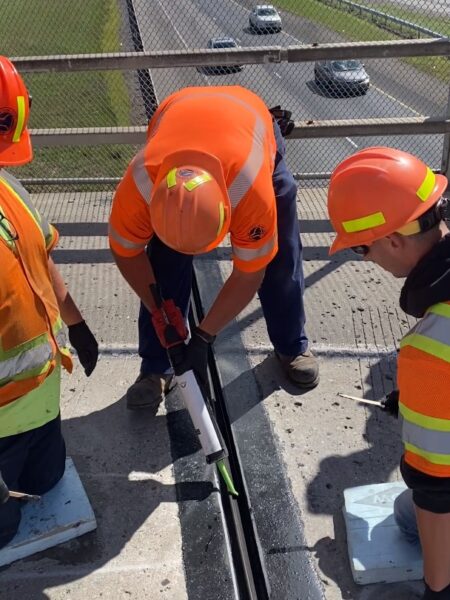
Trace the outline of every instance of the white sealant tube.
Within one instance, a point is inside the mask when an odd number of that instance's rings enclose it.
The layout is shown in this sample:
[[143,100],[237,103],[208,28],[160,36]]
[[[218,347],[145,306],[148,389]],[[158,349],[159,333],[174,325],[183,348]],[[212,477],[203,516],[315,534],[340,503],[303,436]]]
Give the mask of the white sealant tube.
[[[193,371],[189,370],[181,375],[177,375],[176,379],[183,398],[184,403],[189,413],[208,463],[225,457],[226,453],[220,441],[210,414],[196,379]],[[209,456],[212,460],[208,460]]]

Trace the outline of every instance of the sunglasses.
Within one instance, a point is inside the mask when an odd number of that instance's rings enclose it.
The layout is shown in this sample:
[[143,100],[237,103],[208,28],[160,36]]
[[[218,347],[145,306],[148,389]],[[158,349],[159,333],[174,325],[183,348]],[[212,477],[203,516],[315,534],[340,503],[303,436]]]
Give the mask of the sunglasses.
[[[15,115],[14,115],[6,109],[0,111],[0,134],[8,134],[13,129],[15,125],[16,119]],[[31,108],[32,102],[32,98],[30,94],[28,97],[29,108]]]
[[368,254],[370,247],[367,245],[358,245],[356,246],[352,246],[351,249],[353,252],[360,256],[365,256]]

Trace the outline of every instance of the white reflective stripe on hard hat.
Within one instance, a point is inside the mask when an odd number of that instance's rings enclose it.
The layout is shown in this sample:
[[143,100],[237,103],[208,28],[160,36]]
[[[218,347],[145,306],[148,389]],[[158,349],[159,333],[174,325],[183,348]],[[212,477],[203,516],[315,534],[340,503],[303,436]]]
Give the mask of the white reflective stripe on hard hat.
[[263,137],[265,133],[265,127],[263,122],[257,115],[253,137],[252,147],[246,161],[231,184],[228,188],[228,192],[232,209],[236,208],[240,201],[246,194],[254,182],[263,164],[264,156]]
[[110,237],[121,246],[126,249],[144,249],[148,242],[138,243],[128,240],[120,235],[113,227],[110,222],[108,225],[108,232]]
[[132,174],[134,182],[142,197],[147,204],[150,204],[151,196],[153,185],[145,165],[145,148],[143,148],[135,157],[132,162]]
[[235,256],[242,261],[249,262],[255,259],[263,257],[271,253],[275,245],[276,241],[276,237],[272,237],[268,242],[259,248],[243,248],[232,244],[232,251]]
[[4,359],[0,361],[0,382],[20,375],[45,366],[48,361],[52,359],[53,355],[51,343],[45,342],[22,352],[19,354],[9,359]]

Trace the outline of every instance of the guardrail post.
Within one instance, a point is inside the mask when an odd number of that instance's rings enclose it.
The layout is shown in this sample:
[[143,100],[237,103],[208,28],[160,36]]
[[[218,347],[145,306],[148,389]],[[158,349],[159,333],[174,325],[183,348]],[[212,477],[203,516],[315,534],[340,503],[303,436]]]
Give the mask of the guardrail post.
[[[444,136],[443,152],[441,170],[444,175],[450,180],[450,133],[446,133]],[[450,118],[450,84],[449,89],[448,101],[445,115],[447,119]]]

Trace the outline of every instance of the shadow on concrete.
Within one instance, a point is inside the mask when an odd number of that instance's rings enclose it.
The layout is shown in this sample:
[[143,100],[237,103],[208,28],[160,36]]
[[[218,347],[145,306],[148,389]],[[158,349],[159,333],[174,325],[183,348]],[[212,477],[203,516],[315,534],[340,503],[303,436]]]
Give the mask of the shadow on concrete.
[[[343,492],[346,488],[388,481],[392,473],[398,466],[402,452],[400,429],[399,422],[376,407],[367,407],[366,429],[363,435],[368,447],[348,455],[330,455],[321,461],[318,473],[308,486],[307,491],[308,510],[315,514],[333,515],[335,539],[325,538],[317,542],[314,549],[319,561],[320,568],[327,577],[335,581],[342,593],[342,597],[347,600],[384,597],[397,600],[416,597],[396,595],[394,586],[377,584],[365,588],[351,584],[350,568],[348,560],[345,525],[342,510],[344,500]],[[395,356],[388,355],[372,362],[369,373],[364,383],[361,395],[366,398],[378,400],[394,388]],[[377,589],[373,596],[367,594],[366,589]],[[348,410],[365,410],[350,404]],[[390,595],[380,596],[385,593]]]
[[[124,397],[104,408],[81,417],[70,418],[63,421],[63,430],[68,454],[74,462],[96,515],[98,524],[97,530],[13,564],[1,570],[3,575],[11,568],[11,576],[4,579],[0,593],[0,598],[29,598],[35,600],[47,599],[46,588],[80,579],[106,565],[121,553],[134,535],[161,503],[174,502],[195,504],[210,497],[216,489],[210,481],[186,480],[169,485],[162,483],[156,475],[177,459],[198,452],[198,442],[192,427],[177,448],[177,454],[173,456],[167,440],[168,421],[187,422],[188,418],[185,410],[177,410],[167,415],[156,415],[142,411],[135,413],[126,410]],[[43,569],[49,574],[45,577],[38,575]],[[28,577],[20,578],[24,571]]]

